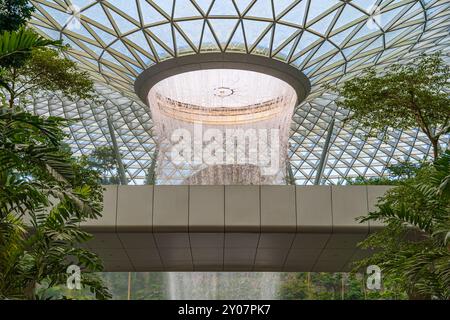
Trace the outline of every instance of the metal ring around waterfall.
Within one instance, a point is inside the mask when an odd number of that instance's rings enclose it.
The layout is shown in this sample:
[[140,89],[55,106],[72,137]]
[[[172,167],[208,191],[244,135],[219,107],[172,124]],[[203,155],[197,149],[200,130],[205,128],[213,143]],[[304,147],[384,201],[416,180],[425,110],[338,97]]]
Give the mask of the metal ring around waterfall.
[[297,105],[307,97],[311,89],[311,85],[309,79],[299,70],[286,63],[266,57],[246,54],[234,53],[204,53],[169,59],[154,65],[142,72],[137,78],[134,85],[135,92],[144,103],[147,104],[147,96],[153,86],[165,79],[175,75],[191,71],[217,69],[232,69],[252,71],[270,75],[284,81],[293,87],[297,95]]

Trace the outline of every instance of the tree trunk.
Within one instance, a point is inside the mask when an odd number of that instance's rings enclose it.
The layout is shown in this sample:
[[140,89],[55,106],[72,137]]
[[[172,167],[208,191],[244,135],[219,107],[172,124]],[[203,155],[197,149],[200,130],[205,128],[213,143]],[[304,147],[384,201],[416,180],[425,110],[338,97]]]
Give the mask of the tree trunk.
[[438,159],[439,155],[439,139],[437,138],[430,138],[432,146],[433,151],[433,155],[434,159],[432,160],[436,161]]
[[131,300],[131,272],[128,272],[128,285],[127,296],[127,300]]
[[35,294],[36,288],[36,283],[33,279],[32,281],[29,281],[24,289],[24,293],[25,299],[30,300],[35,300],[36,298]]
[[8,102],[10,110],[11,109],[15,108],[14,107],[14,103],[15,97],[13,93],[10,93],[10,97]]

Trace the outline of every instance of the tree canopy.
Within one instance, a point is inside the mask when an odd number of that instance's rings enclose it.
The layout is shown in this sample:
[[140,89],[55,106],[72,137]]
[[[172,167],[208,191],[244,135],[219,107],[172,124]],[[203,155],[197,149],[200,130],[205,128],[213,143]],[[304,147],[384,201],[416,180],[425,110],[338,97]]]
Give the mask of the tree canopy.
[[17,30],[21,27],[25,25],[27,21],[31,16],[34,11],[34,7],[30,4],[28,0],[0,0],[0,32],[5,31],[12,31]]
[[[61,55],[65,48],[60,46],[58,42],[49,41],[42,39],[29,29],[21,29],[17,31],[3,33],[2,38],[13,38],[8,43],[13,43],[8,50],[14,54],[5,54],[3,58],[0,51],[0,87],[6,90],[8,97],[10,107],[26,101],[27,95],[38,92],[58,92],[71,100],[80,99],[95,99],[93,83],[86,71],[79,70],[76,63]],[[27,39],[32,37],[32,41]],[[2,41],[0,39],[0,49]],[[25,43],[27,41],[31,42],[29,44]],[[25,33],[28,37],[23,36]]]
[[434,159],[438,159],[439,149],[439,139],[450,132],[450,68],[443,60],[439,54],[428,56],[424,55],[406,64],[397,64],[387,69],[382,73],[377,73],[374,68],[344,83],[342,87],[334,88],[342,98],[337,102],[339,106],[349,110],[350,112],[349,120],[353,120],[360,125],[377,130],[383,130],[389,127],[397,129],[408,129],[419,128],[429,139],[433,148]]

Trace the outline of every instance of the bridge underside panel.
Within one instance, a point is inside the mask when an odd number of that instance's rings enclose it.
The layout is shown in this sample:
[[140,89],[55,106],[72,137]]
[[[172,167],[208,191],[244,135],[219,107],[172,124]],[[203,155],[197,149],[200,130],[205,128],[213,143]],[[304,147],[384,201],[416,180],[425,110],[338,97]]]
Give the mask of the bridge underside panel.
[[94,239],[85,244],[103,258],[106,271],[284,271],[299,272],[303,271],[332,272],[350,271],[352,261],[362,258],[369,253],[360,249],[355,245],[382,225],[359,224],[355,219],[373,210],[376,200],[386,192],[387,187],[380,186],[196,186],[108,186],[105,192],[103,218],[85,223],[82,228],[93,233]]

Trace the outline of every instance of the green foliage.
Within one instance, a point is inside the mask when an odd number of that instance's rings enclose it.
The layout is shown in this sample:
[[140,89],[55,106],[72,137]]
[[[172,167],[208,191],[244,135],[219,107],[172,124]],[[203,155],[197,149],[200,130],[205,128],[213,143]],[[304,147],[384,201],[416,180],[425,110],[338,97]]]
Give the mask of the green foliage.
[[422,166],[429,165],[425,162],[415,164],[408,161],[404,161],[393,165],[388,165],[386,168],[389,176],[378,177],[374,177],[366,178],[361,176],[354,178],[347,178],[345,182],[349,185],[396,185],[400,184],[404,181],[409,179],[415,176],[419,171]]
[[371,235],[361,243],[361,247],[376,249],[376,252],[372,256],[357,263],[356,268],[362,268],[368,265],[378,265],[382,270],[384,278],[396,278],[400,287],[412,296],[426,298],[450,299],[450,247],[449,243],[450,225],[450,189],[449,185],[450,173],[450,151],[446,151],[434,164],[423,165],[421,169],[417,171],[416,176],[404,181],[398,186],[388,191],[386,195],[380,199],[376,210],[360,220],[364,222],[369,221],[380,221],[386,224],[385,228]]
[[27,21],[31,16],[34,11],[34,7],[30,4],[28,0],[0,0],[0,32],[5,31],[14,31],[25,25]]
[[24,26],[17,29],[0,32],[0,94],[5,100],[6,96],[1,95],[6,92],[10,107],[23,105],[28,95],[41,91],[59,92],[72,100],[79,99],[94,99],[93,83],[86,72],[79,70],[75,62],[67,58],[63,54],[67,47],[63,46],[61,41],[49,40],[39,35],[33,30]]
[[[131,300],[161,300],[169,298],[167,292],[167,274],[160,272],[137,272],[135,273],[131,273]],[[110,289],[114,299],[127,299],[128,291],[128,273],[103,273],[102,277]]]
[[348,81],[340,88],[333,88],[342,98],[338,105],[351,111],[350,119],[361,125],[376,130],[384,130],[388,127],[403,129],[419,128],[426,134],[433,146],[434,158],[438,158],[439,150],[439,138],[450,131],[450,98],[448,93],[450,88],[450,68],[439,55],[424,56],[405,64],[397,64],[385,70],[383,74],[377,74],[374,69],[370,69],[360,77],[356,77]]
[[[93,86],[86,74],[78,70],[74,63],[60,55],[60,50],[48,48],[61,43],[46,40],[29,29],[22,28],[15,31],[0,33],[0,94],[5,89],[9,102],[4,97],[0,102],[0,299],[39,299],[37,288],[44,286],[51,288],[59,284],[65,284],[67,279],[66,269],[69,265],[76,264],[83,270],[82,285],[99,299],[109,298],[109,293],[95,273],[102,270],[101,262],[97,256],[78,245],[91,237],[79,228],[81,222],[99,217],[102,210],[102,187],[98,184],[99,178],[98,173],[89,169],[77,159],[73,158],[71,152],[61,143],[65,136],[63,130],[70,123],[63,118],[38,116],[25,111],[21,106],[28,93],[44,90],[59,91],[71,98],[89,97]],[[7,14],[11,21],[20,21],[19,16],[27,18],[27,13],[8,9],[0,11],[0,16]],[[1,1],[0,9],[4,9],[5,5],[24,4],[20,1]]]
[[0,34],[0,67],[4,68],[19,67],[23,65],[31,56],[33,50],[46,47],[50,45],[56,46],[60,46],[60,41],[49,40],[41,36],[32,30],[26,28],[22,28],[16,31],[6,31]]
[[19,70],[19,77],[18,81],[26,84],[27,89],[37,88],[40,90],[46,90],[52,92],[59,91],[65,96],[73,100],[77,98],[85,99],[89,99],[93,98],[93,83],[86,72],[79,70],[75,62],[66,58],[62,57],[59,51],[48,47],[33,50],[31,58],[25,66]]
[[[3,67],[0,76],[0,86],[8,91],[10,108],[15,104],[17,99],[25,101],[27,95],[41,91],[60,92],[68,98],[72,100],[79,98],[84,99],[94,99],[93,87],[93,83],[86,72],[78,70],[76,63],[60,55],[63,48],[55,49],[46,47],[44,48],[34,48],[24,61],[21,61],[19,66],[15,64]],[[15,57],[22,55],[16,53]]]
[[380,290],[369,290],[365,289],[365,280],[363,276],[359,274],[337,273],[332,273],[303,272],[299,273],[286,273],[282,278],[279,293],[279,298],[287,300],[362,300],[387,299],[404,299],[405,295],[400,292],[390,283],[385,283],[385,286]]
[[300,300],[311,299],[313,294],[312,288],[308,282],[306,273],[289,273],[291,274],[286,274],[280,287],[279,294],[280,298],[284,300]]
[[156,168],[158,152],[159,152],[158,148],[156,146],[152,159],[151,165],[148,170],[146,174],[146,176],[144,184],[149,185],[155,185],[156,183]]
[[[69,152],[61,150],[60,144],[64,136],[62,129],[67,124],[67,120],[53,117],[45,118],[24,112],[15,112],[9,108],[2,107],[0,115],[0,289],[0,298],[37,298],[35,290],[37,285],[46,283],[50,286],[65,283],[67,278],[66,270],[69,265],[76,264],[85,270],[82,281],[83,285],[90,287],[98,298],[108,298],[108,292],[98,279],[89,272],[102,270],[101,262],[93,253],[77,245],[90,239],[90,235],[79,229],[79,223],[89,218],[100,217],[102,206],[102,189],[98,182],[98,173],[85,168],[77,159],[72,158]],[[30,226],[33,232],[29,232]]]
[[292,165],[289,160],[290,159],[287,159],[286,164],[286,170],[285,181],[287,185],[296,185],[296,181],[295,176],[293,172]]
[[88,155],[81,158],[84,164],[89,168],[97,172],[101,178],[101,183],[104,185],[120,184],[120,178],[118,172],[118,164],[114,148],[109,146],[103,146],[97,148]]

